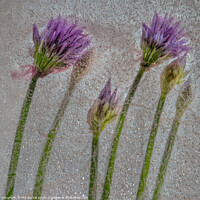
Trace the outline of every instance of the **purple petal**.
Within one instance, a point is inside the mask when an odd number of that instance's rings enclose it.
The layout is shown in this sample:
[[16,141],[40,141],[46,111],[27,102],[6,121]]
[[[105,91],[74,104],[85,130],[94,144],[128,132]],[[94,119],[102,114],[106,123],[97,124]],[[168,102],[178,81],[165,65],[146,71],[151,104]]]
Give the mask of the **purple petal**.
[[157,16],[157,20],[155,25],[154,28],[154,32],[152,29],[152,32],[157,33],[160,29],[163,23],[163,19],[161,17]]
[[41,42],[40,41],[39,31],[38,30],[36,25],[34,23],[33,28],[33,40],[34,44]]
[[156,11],[155,13],[152,21],[151,28],[152,32],[154,32],[157,21],[158,15]]
[[110,106],[113,108],[116,106],[119,100],[116,96],[117,94],[117,89],[116,87],[110,99]]
[[110,77],[102,91],[101,92],[98,98],[98,99],[103,100],[105,100],[105,98],[108,102],[111,96],[111,79]]

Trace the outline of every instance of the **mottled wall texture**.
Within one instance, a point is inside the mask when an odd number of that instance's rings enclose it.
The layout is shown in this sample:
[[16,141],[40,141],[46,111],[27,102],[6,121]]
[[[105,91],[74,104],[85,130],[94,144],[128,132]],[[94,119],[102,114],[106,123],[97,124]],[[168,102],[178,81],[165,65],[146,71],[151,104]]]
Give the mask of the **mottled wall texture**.
[[[164,16],[166,12],[176,20],[180,20],[188,35],[192,49],[188,55],[186,70],[189,70],[193,83],[193,88],[196,94],[194,99],[182,118],[172,154],[162,194],[162,200],[196,200],[200,199],[200,71],[200,4],[199,0],[94,0],[0,0],[0,139],[0,197],[4,194],[12,147],[21,109],[29,82],[25,79],[12,80],[10,72],[19,69],[20,65],[32,64],[33,60],[31,56],[32,38],[32,27],[35,22],[40,31],[51,17],[56,17],[60,14],[70,20],[77,20],[81,26],[86,26],[87,32],[91,35],[94,48],[94,60],[90,72],[81,80],[76,88],[66,111],[53,147],[53,151],[50,159],[44,187],[43,196],[72,197],[87,198],[88,190],[91,152],[92,134],[87,123],[87,112],[103,87],[108,78],[112,77],[113,87],[118,86],[120,96],[123,102],[128,89],[139,69],[139,62],[136,61],[140,52],[140,43],[142,23],[150,24],[155,11]],[[154,68],[145,74],[141,81],[128,114],[119,144],[110,200],[127,200],[135,199],[142,165],[155,111],[160,93],[160,74],[166,63]],[[16,184],[14,194],[16,196],[31,196],[38,165],[43,148],[46,140],[45,136],[50,128],[68,85],[71,69],[67,71],[40,79],[37,85],[31,106],[25,130],[17,172]],[[180,86],[176,86],[167,97],[159,128],[147,185],[148,195],[147,200],[151,199],[167,137],[169,133],[175,113],[175,104]],[[108,126],[102,133],[100,140],[100,148],[98,194],[98,200],[101,194],[116,122]]]

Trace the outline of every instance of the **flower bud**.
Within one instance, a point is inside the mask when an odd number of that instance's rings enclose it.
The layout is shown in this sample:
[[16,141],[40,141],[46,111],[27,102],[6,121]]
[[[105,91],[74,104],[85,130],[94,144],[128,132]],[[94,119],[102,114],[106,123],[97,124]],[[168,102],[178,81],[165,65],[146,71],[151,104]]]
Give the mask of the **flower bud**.
[[175,86],[176,85],[182,83],[184,78],[187,76],[188,72],[184,72],[184,70],[186,63],[185,57],[181,58],[180,58],[174,61],[173,62],[166,66],[162,72],[160,80],[161,88],[161,90],[162,94],[167,95]]
[[94,53],[92,49],[90,50],[82,56],[82,58],[76,62],[73,68],[72,75],[71,73],[72,80],[73,82],[77,82],[81,80],[83,76],[85,76],[89,71],[91,67],[91,65],[93,61],[93,55]]
[[103,130],[106,126],[106,125],[111,123],[116,119],[119,112],[118,101],[120,100],[116,97],[117,91],[117,87],[113,93],[112,95],[111,92],[111,79],[109,79],[104,88],[101,92],[98,98],[94,103],[90,109],[88,113],[87,120],[90,127],[94,134],[96,133],[98,134],[103,131]]
[[179,117],[181,117],[187,108],[190,104],[192,102],[193,98],[191,83],[191,79],[189,78],[184,84],[181,89],[180,92],[180,93],[177,100],[176,107],[176,111]]

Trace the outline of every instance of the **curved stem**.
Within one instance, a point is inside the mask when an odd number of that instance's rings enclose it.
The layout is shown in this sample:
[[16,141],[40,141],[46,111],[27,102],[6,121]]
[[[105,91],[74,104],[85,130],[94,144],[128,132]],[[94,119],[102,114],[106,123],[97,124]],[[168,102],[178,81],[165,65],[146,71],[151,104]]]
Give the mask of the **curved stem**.
[[160,169],[159,172],[156,183],[156,187],[154,191],[153,200],[157,200],[160,199],[161,192],[164,181],[164,177],[165,178],[168,165],[169,161],[172,151],[176,135],[179,125],[180,117],[178,117],[177,114],[173,122],[170,134],[169,135],[165,149],[161,163]]
[[109,163],[106,176],[102,195],[101,199],[104,200],[110,199],[109,198],[110,193],[110,189],[112,182],[112,178],[114,170],[115,161],[117,149],[120,137],[124,123],[129,107],[136,90],[139,83],[145,70],[145,68],[143,67],[141,67],[137,75],[130,88],[128,93],[122,110],[120,114],[119,121],[118,119],[117,125],[115,131],[115,137],[112,146]]
[[58,111],[51,130],[49,132],[47,141],[43,151],[41,159],[39,164],[38,171],[36,177],[33,193],[33,199],[35,200],[35,199],[39,200],[41,196],[45,177],[49,159],[50,157],[52,147],[56,136],[59,125],[60,122],[64,114],[64,112],[68,104],[70,98],[73,92],[75,84],[75,82],[71,82],[71,83],[67,92],[62,102]]
[[7,182],[5,195],[6,197],[6,199],[11,199],[12,194],[13,196],[16,173],[20,151],[23,135],[26,122],[29,110],[36,84],[39,77],[36,74],[32,79],[29,85],[23,105],[21,111],[21,113],[17,129],[13,145],[12,153],[10,163],[9,169]]
[[149,139],[146,151],[146,153],[144,161],[142,170],[139,184],[137,194],[137,200],[143,200],[145,197],[146,179],[147,180],[149,170],[150,166],[151,158],[154,146],[155,139],[156,137],[159,124],[160,118],[162,112],[166,97],[167,96],[162,94],[160,97],[156,112],[154,118],[153,124]]
[[98,159],[99,143],[99,133],[93,133],[92,151],[91,160],[90,177],[89,189],[88,200],[96,200],[97,185],[98,169]]

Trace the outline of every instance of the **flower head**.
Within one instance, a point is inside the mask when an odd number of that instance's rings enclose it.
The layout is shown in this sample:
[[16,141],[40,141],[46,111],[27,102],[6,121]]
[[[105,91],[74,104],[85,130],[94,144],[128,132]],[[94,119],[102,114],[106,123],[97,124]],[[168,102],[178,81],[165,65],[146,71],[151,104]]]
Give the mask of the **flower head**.
[[179,117],[181,117],[192,101],[193,100],[193,96],[191,84],[191,79],[189,78],[183,85],[180,91],[176,104],[176,111]]
[[187,43],[187,41],[184,37],[185,34],[183,28],[180,28],[180,22],[173,22],[173,18],[168,18],[168,17],[167,13],[163,18],[159,16],[156,12],[153,18],[152,23],[150,28],[146,26],[147,25],[143,23],[142,37],[141,42],[141,48],[143,51],[143,55],[142,66],[148,68],[152,66],[154,64],[156,64],[168,58],[173,57],[177,57],[184,53],[191,49],[190,48],[186,43]]
[[56,19],[51,19],[47,25],[44,31],[40,35],[38,30],[35,24],[33,26],[33,40],[35,48],[34,53],[34,66],[36,70],[38,75],[42,76],[46,76],[50,73],[56,73],[64,70],[75,63],[75,62],[81,58],[83,53],[90,43],[90,38],[89,40],[88,35],[84,34],[84,28],[78,28],[77,23],[70,23],[65,19],[60,16]]
[[187,76],[188,72],[184,72],[185,67],[186,63],[186,59],[185,56],[180,58],[179,58],[175,60],[164,68],[161,75],[160,81],[162,94],[166,94],[170,92],[169,91],[175,87],[175,85],[182,83],[184,78]]
[[90,127],[93,132],[96,133],[102,132],[108,123],[109,124],[114,121],[117,117],[119,110],[118,104],[119,100],[116,95],[117,95],[117,87],[111,95],[111,79],[109,79],[100,94],[98,98],[94,103],[88,113],[87,120]]

